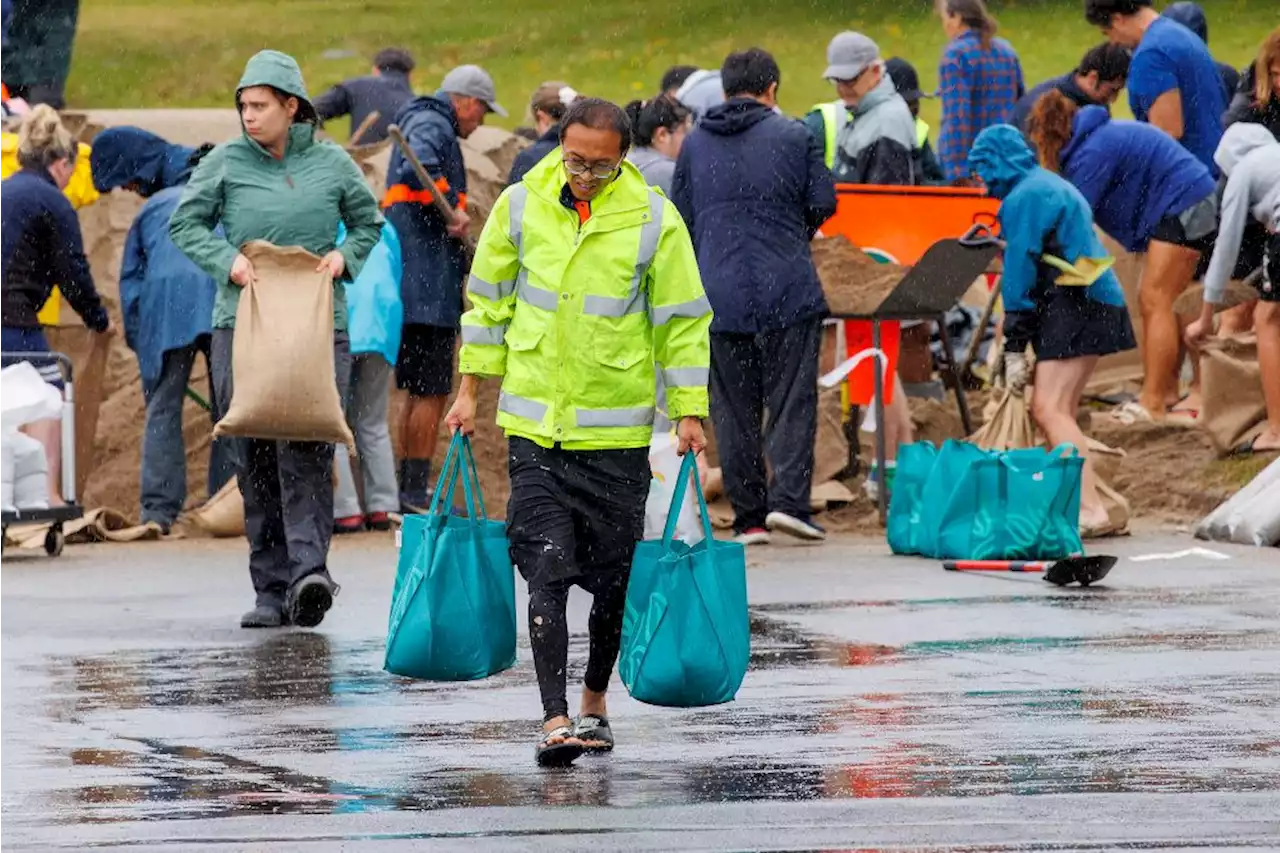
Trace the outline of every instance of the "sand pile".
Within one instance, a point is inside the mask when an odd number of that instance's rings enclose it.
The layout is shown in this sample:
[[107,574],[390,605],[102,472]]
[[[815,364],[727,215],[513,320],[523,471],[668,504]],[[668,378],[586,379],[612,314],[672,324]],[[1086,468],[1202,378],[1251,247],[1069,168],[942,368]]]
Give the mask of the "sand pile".
[[811,245],[812,256],[829,306],[834,315],[871,314],[906,274],[907,269],[896,264],[881,264],[855,246],[843,236],[814,239]]
[[[92,461],[85,465],[86,480],[81,497],[86,506],[110,506],[136,520],[139,510],[141,455],[145,410],[137,361],[124,342],[120,317],[118,279],[125,236],[142,202],[135,194],[115,191],[79,213],[92,270],[118,333],[110,341],[98,408]],[[94,111],[85,138],[103,126],[133,124],[184,144],[224,140],[239,132],[238,118],[233,110],[136,110],[128,111]],[[462,145],[467,165],[473,227],[476,235],[505,183],[511,160],[526,143],[504,131],[485,127]],[[483,385],[480,409],[481,428],[476,442],[477,462],[491,513],[501,514],[507,497],[505,444],[493,423],[498,387],[495,381]],[[184,435],[187,451],[188,504],[193,505],[205,499],[211,424],[209,414],[189,399],[184,408]],[[362,147],[353,154],[376,194],[383,190],[390,152],[389,143]],[[201,396],[208,400],[207,366],[198,359],[190,384]],[[78,317],[65,308],[64,323],[78,324]],[[437,459],[443,459],[444,438]],[[77,389],[80,397],[89,389]]]

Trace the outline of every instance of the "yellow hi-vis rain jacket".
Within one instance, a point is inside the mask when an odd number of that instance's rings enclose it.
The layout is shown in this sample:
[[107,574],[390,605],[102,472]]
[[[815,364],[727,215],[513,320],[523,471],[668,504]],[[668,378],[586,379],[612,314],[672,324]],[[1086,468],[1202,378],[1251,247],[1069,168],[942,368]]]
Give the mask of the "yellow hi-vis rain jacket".
[[671,419],[708,414],[709,332],[712,312],[702,285],[689,233],[674,205],[646,183],[637,168],[624,160],[620,175],[591,202],[591,217],[584,222],[559,200],[568,177],[559,156],[549,156],[498,198],[480,237],[466,291],[473,307],[462,316],[459,367],[463,374],[503,377],[496,422],[510,436],[520,436],[548,448],[557,443],[569,451],[648,447],[652,438],[658,370],[664,380],[668,415]]

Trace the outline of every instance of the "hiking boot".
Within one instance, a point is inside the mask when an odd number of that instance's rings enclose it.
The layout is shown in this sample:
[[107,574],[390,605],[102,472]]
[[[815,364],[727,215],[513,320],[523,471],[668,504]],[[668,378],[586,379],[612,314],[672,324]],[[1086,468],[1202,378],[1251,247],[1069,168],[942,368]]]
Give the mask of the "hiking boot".
[[771,535],[768,530],[762,527],[754,527],[736,533],[732,541],[748,547],[758,545],[766,545],[771,543]]
[[371,512],[366,518],[368,528],[375,531],[389,531],[392,527],[392,522],[389,513],[385,512]]
[[365,531],[365,518],[361,515],[353,515],[334,520],[334,533],[340,535],[358,533]]
[[247,629],[282,628],[286,623],[280,607],[266,604],[260,604],[243,615],[240,622],[241,627]]
[[404,514],[420,514],[425,512],[430,501],[433,487],[431,481],[431,471],[432,467],[430,459],[405,459],[401,461],[400,479],[399,477],[401,510]]
[[826,539],[826,531],[809,518],[802,518],[778,511],[773,511],[767,516],[766,525],[770,531],[778,531],[786,533],[797,538],[809,541],[822,541]]
[[333,598],[338,593],[338,587],[324,574],[317,572],[303,578],[291,587],[286,598],[286,611],[291,622],[295,625],[308,628],[317,626],[322,622],[327,612],[332,606]]

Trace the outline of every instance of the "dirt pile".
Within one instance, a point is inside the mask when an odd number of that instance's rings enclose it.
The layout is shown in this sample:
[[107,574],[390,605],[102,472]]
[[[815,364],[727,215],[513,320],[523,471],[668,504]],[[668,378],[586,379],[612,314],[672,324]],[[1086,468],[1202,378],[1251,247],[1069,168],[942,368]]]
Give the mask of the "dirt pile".
[[881,264],[855,246],[843,236],[815,239],[811,245],[812,256],[829,306],[834,315],[871,314],[904,276],[907,268],[891,263]]
[[[145,408],[137,362],[119,331],[110,342],[95,433],[93,458],[86,466],[87,480],[81,497],[86,506],[111,506],[133,520],[139,516],[141,452],[145,423]],[[135,194],[116,191],[78,212],[93,273],[117,330],[121,330],[118,279],[125,237],[142,202]],[[176,142],[187,144],[228,139],[240,130],[235,110],[133,110],[129,111],[93,111],[88,135],[101,126],[129,124],[146,128]],[[462,144],[467,167],[473,226],[476,234],[504,185],[511,160],[525,143],[507,132],[487,127]],[[477,463],[492,513],[501,513],[507,497],[505,443],[493,424],[498,388],[496,382],[486,382],[482,388]],[[209,414],[192,400],[187,400],[183,415],[189,506],[205,499],[211,423]],[[361,147],[354,155],[372,189],[382,192],[390,151],[388,144]],[[208,400],[207,369],[199,360],[189,384]],[[78,316],[64,308],[64,323],[78,323]]]

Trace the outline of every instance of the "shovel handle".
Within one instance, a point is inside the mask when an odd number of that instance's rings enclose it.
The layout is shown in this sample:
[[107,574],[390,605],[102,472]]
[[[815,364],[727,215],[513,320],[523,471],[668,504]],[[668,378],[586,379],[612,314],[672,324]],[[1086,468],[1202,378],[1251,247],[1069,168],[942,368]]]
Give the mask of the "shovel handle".
[[949,571],[998,571],[1021,572],[1042,572],[1047,570],[1050,564],[1042,561],[974,560],[961,560],[959,561],[944,561],[944,568]]

